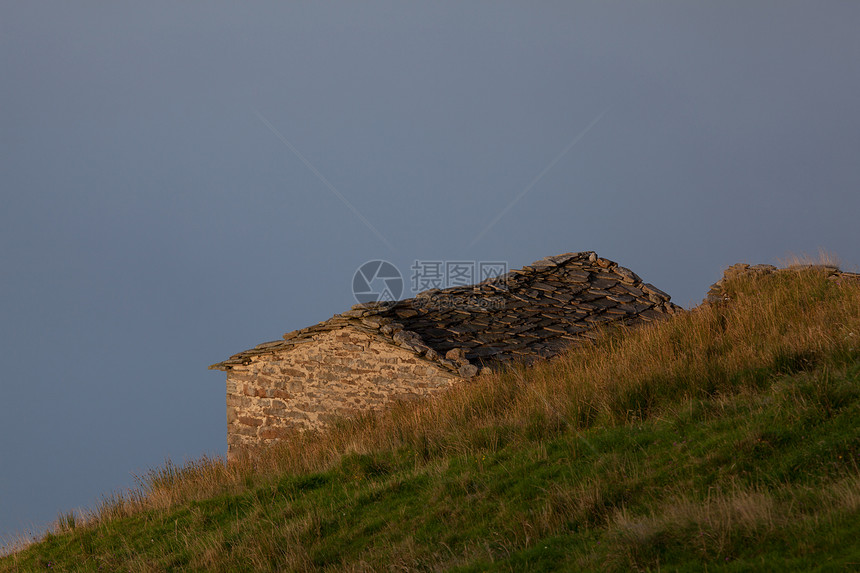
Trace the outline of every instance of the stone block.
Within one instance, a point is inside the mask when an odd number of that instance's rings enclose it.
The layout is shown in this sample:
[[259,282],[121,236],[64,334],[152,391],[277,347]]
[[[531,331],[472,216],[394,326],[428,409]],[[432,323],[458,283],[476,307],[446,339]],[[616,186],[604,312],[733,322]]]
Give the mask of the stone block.
[[260,426],[264,423],[261,419],[243,415],[237,417],[237,422],[242,425],[249,426],[253,426],[255,427]]
[[237,425],[229,429],[229,431],[236,435],[241,436],[257,437],[257,426],[249,426]]
[[470,364],[461,365],[458,372],[461,377],[466,379],[474,377],[478,372],[478,367],[474,365]]

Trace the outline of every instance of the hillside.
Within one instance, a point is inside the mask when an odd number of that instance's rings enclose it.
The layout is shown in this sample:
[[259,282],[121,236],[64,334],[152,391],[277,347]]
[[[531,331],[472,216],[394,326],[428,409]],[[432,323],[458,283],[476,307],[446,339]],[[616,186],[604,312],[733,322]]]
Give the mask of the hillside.
[[42,541],[0,560],[0,571],[324,570],[337,571],[396,570],[750,570],[846,570],[860,561],[860,281],[834,279],[818,267],[762,275],[736,274],[721,285],[728,302],[703,306],[648,327],[607,332],[596,344],[571,350],[552,362],[481,377],[432,401],[403,404],[385,413],[342,422],[330,431],[297,435],[261,460],[242,460],[232,465],[205,459],[181,468],[169,464],[142,478],[139,490],[109,498],[89,516],[65,515]]

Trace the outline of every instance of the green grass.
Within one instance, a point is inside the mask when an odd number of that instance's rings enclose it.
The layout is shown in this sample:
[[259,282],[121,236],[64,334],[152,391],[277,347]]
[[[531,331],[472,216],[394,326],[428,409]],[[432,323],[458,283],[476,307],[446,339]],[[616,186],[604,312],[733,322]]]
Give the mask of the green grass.
[[701,308],[650,328],[610,333],[596,346],[578,349],[551,363],[486,377],[429,402],[402,405],[384,414],[339,423],[331,432],[301,435],[263,458],[227,466],[218,459],[156,469],[142,479],[141,490],[109,499],[89,516],[65,515],[41,541],[0,560],[0,571],[329,570],[555,571],[850,570],[860,566],[860,285],[828,280],[823,273],[810,270],[733,281],[731,305]]

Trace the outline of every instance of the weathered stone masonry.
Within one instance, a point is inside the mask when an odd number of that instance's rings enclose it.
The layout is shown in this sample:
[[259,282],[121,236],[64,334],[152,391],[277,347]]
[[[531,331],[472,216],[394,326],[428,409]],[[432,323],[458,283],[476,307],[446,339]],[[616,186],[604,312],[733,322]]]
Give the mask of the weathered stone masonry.
[[320,427],[337,417],[360,411],[380,409],[393,400],[424,397],[439,389],[446,387],[458,377],[410,351],[380,341],[368,333],[349,327],[316,334],[295,345],[280,349],[271,354],[254,356],[248,363],[235,366],[227,373],[227,393],[228,451],[235,453],[238,449],[253,447],[285,437],[288,432],[296,428],[305,429]]
[[661,319],[678,311],[667,294],[641,280],[637,274],[589,251],[547,257],[503,276],[465,287],[426,291],[413,298],[390,304],[373,303],[356,306],[321,323],[285,334],[282,340],[266,342],[209,367],[227,371],[228,458],[242,451],[286,437],[294,429],[321,428],[338,416],[386,407],[392,400],[425,397],[478,374],[483,368],[498,368],[509,362],[530,362],[555,356],[569,346],[594,340],[600,327],[611,324],[636,324]]

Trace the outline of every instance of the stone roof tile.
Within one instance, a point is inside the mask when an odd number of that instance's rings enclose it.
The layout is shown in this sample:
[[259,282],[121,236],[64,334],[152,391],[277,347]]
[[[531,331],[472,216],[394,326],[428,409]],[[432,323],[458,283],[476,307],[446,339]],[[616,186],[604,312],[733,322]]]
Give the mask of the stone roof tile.
[[[285,334],[284,340],[265,343],[214,365],[210,369],[229,370],[236,365],[249,363],[256,356],[278,352],[300,343],[312,341],[315,334],[350,326],[371,334],[388,343],[398,345],[467,378],[479,370],[468,366],[494,367],[513,360],[531,361],[556,355],[570,345],[587,342],[599,337],[596,329],[610,323],[633,324],[667,317],[678,310],[666,293],[643,281],[635,273],[590,251],[545,257],[525,267],[474,285],[424,291],[413,298],[390,303],[360,303],[322,323]],[[462,358],[459,362],[443,358],[453,352]]]

